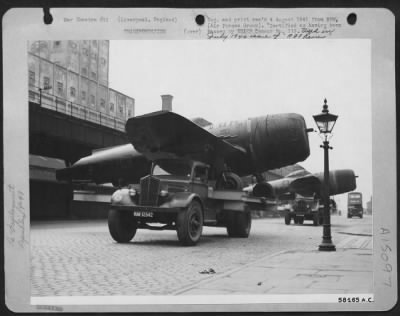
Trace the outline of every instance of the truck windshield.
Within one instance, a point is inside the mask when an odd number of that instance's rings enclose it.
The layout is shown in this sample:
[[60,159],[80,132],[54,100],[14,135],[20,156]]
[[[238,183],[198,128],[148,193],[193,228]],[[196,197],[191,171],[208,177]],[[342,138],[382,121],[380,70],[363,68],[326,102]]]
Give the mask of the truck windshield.
[[152,174],[156,176],[167,176],[171,175],[181,177],[189,178],[191,174],[191,166],[189,162],[184,160],[172,159],[163,159],[155,162],[154,167],[152,171]]

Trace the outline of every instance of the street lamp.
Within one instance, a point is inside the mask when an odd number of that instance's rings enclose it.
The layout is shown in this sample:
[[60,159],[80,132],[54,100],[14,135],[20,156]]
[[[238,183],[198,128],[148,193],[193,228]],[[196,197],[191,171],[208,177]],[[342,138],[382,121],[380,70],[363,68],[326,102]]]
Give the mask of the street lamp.
[[325,98],[324,102],[323,109],[321,114],[315,115],[313,117],[316,123],[320,133],[324,135],[323,145],[319,146],[324,149],[324,173],[323,196],[324,209],[323,218],[323,233],[322,242],[319,246],[319,251],[334,251],[336,250],[335,246],[332,242],[331,233],[330,212],[329,201],[330,192],[329,183],[329,157],[328,150],[333,148],[329,146],[328,135],[332,131],[338,117],[337,115],[330,114],[328,110],[327,100]]
[[44,86],[44,88],[39,87],[39,103],[41,107],[42,105],[42,91],[46,91],[51,89],[53,87],[51,86]]

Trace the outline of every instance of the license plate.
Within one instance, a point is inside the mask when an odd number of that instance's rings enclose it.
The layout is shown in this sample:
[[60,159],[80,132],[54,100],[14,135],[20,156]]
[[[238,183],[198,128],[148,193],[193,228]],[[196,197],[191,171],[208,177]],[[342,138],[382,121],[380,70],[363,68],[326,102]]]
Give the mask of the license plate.
[[151,218],[155,215],[154,214],[152,211],[148,211],[144,210],[142,211],[134,211],[133,215],[135,216],[133,217],[147,217]]

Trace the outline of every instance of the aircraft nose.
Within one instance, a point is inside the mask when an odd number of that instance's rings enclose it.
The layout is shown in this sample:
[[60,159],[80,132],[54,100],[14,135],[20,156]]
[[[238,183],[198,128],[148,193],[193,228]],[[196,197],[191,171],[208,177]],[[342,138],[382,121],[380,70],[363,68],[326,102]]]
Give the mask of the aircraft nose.
[[289,113],[287,114],[279,114],[267,116],[265,133],[267,134],[266,140],[267,138],[266,150],[265,152],[270,168],[277,168],[303,161],[308,157],[310,153],[307,129],[304,118],[299,114]]

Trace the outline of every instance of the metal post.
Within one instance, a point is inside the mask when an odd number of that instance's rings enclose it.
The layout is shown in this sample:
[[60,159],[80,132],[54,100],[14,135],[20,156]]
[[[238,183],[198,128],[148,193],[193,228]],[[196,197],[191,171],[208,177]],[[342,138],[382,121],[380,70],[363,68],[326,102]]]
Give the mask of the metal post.
[[325,136],[325,141],[324,141],[322,146],[321,146],[324,150],[324,183],[323,188],[324,186],[323,195],[324,204],[323,223],[323,231],[322,242],[319,246],[319,251],[336,251],[335,245],[332,242],[331,232],[329,196],[330,191],[329,184],[329,149],[333,149],[329,145],[329,143]]

